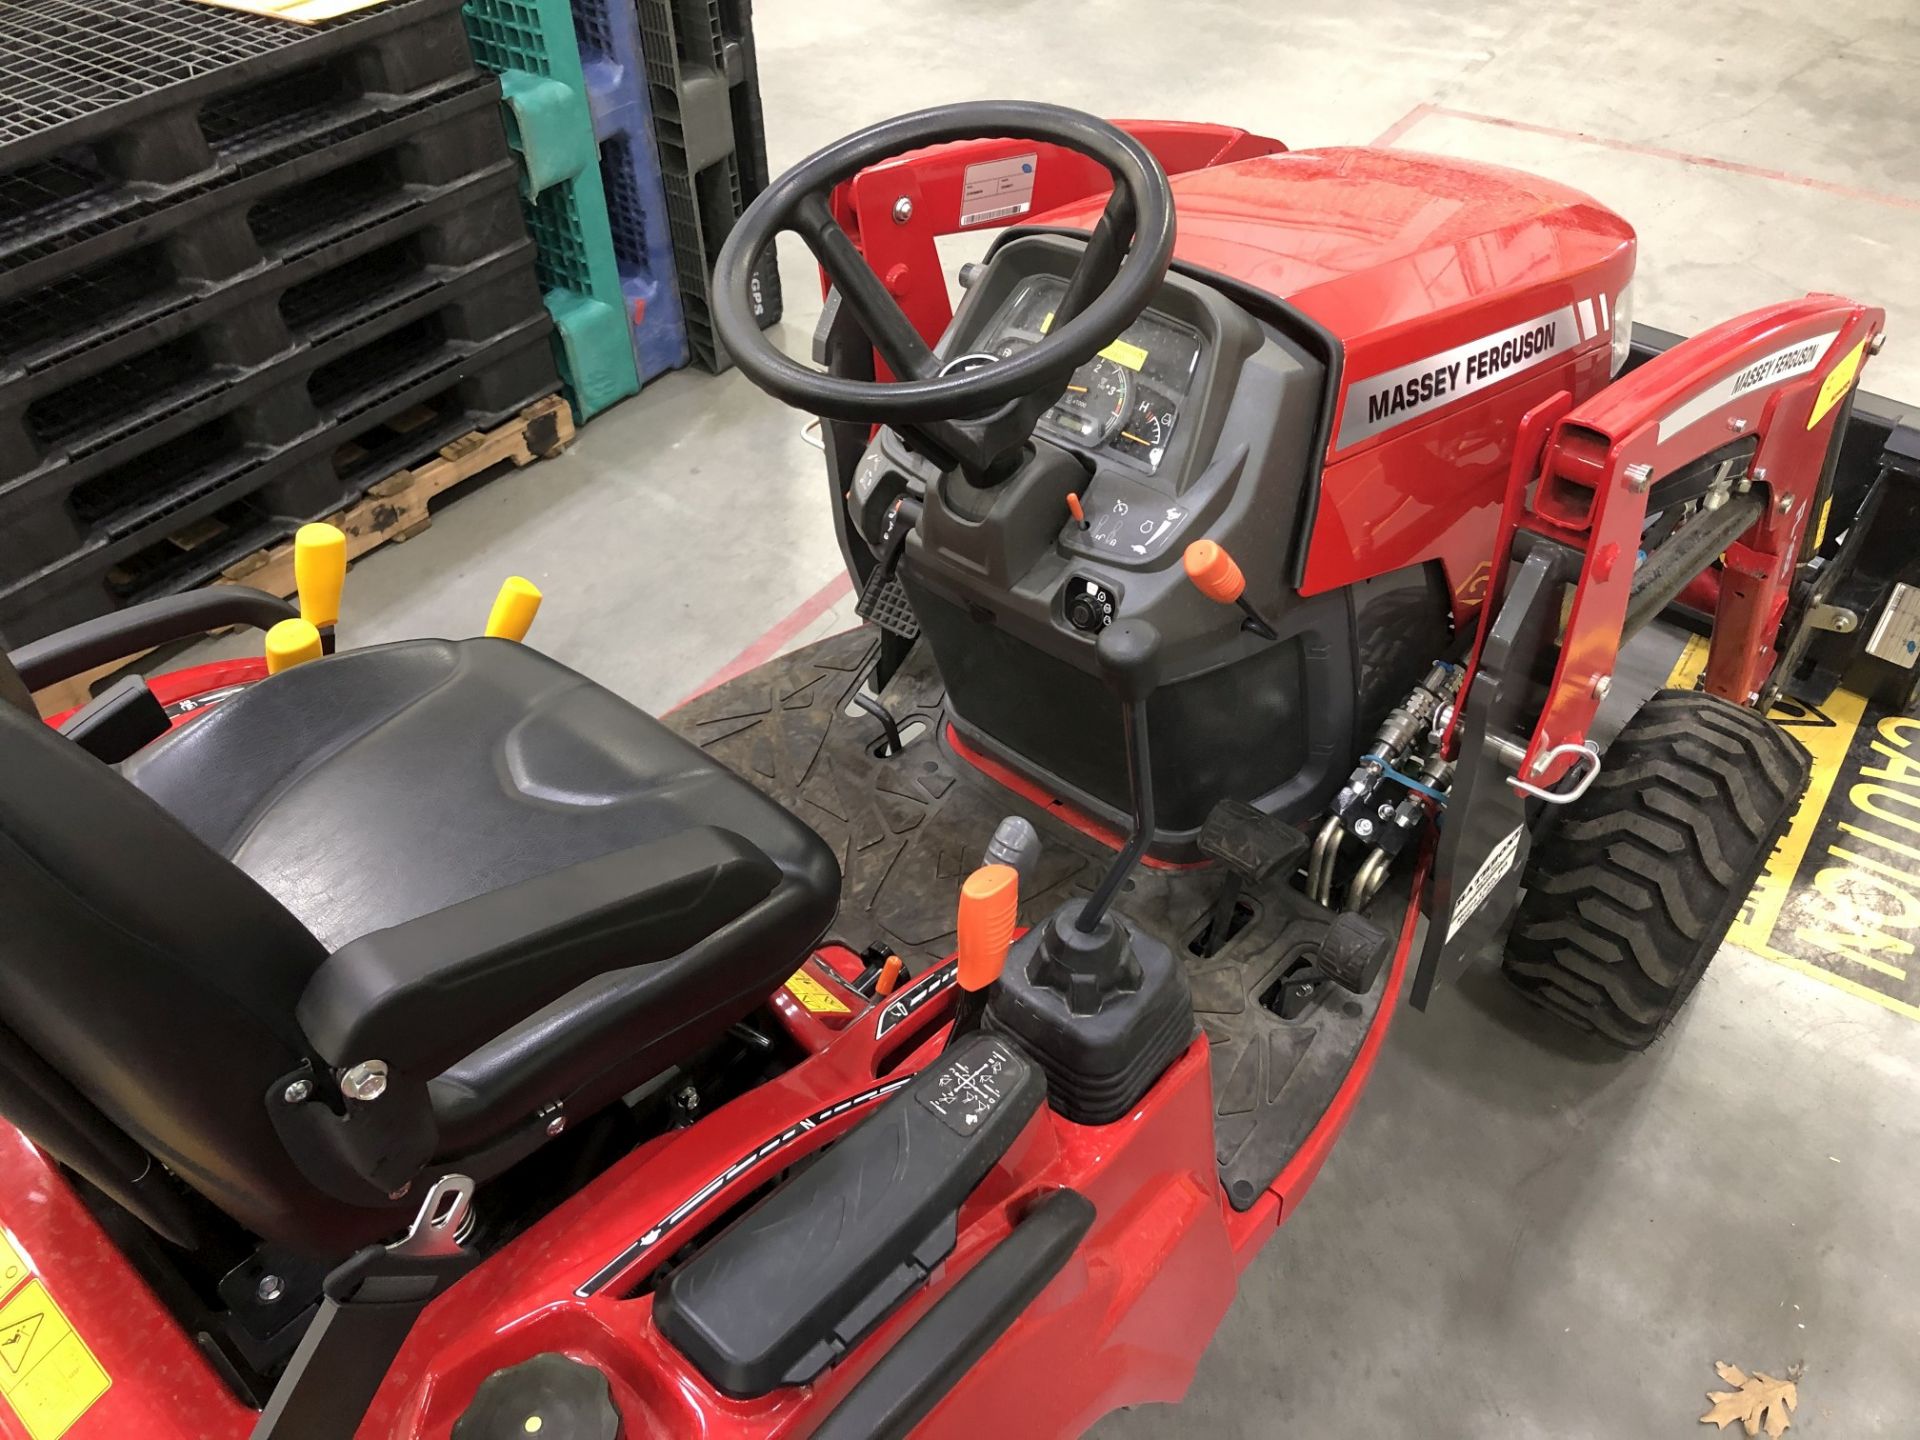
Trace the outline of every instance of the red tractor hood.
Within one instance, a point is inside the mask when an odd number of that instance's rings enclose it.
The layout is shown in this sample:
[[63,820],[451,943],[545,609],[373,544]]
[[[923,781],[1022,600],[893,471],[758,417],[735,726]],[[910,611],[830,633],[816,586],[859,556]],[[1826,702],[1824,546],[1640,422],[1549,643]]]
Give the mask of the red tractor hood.
[[[1171,177],[1177,204],[1176,259],[1281,297],[1332,333],[1342,345],[1340,419],[1330,451],[1335,455],[1367,449],[1380,433],[1376,425],[1344,417],[1357,385],[1372,406],[1379,387],[1483,346],[1495,347],[1532,326],[1552,337],[1551,350],[1576,360],[1582,394],[1604,382],[1619,297],[1632,275],[1636,237],[1626,220],[1579,191],[1523,172],[1454,159],[1385,149],[1341,148],[1271,154]],[[1036,217],[1028,223],[1090,229],[1105,195]],[[1484,388],[1501,388],[1509,377],[1486,377]]]
[[[1283,297],[1323,324],[1349,347],[1378,332],[1466,306],[1476,311],[1547,282],[1575,283],[1605,270],[1615,292],[1630,274],[1635,234],[1624,219],[1578,190],[1522,172],[1450,158],[1383,149],[1341,148],[1278,153],[1172,177],[1177,200],[1176,258]],[[1104,195],[1027,222],[1090,228]]]

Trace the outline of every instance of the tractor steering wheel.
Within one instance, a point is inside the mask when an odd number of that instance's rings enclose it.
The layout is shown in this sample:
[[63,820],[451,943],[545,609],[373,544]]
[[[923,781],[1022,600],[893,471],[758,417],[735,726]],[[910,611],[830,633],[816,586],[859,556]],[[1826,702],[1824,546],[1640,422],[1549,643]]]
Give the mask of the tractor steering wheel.
[[[1115,339],[1155,295],[1170,262],[1174,238],[1174,200],[1165,172],[1134,136],[1096,117],[1066,108],[1029,102],[976,102],[940,106],[877,123],[817,152],[783,174],[748,207],[722,247],[714,273],[715,325],[720,339],[749,380],[785,403],[829,419],[886,423],[905,428],[950,454],[982,463],[1024,441],[1046,405],[1012,403],[1040,396],[1050,405],[1073,372]],[[1047,336],[1013,358],[948,374],[831,212],[832,187],[876,162],[937,143],[986,138],[1029,139],[1062,147],[1100,163],[1114,178],[1113,194],[1091,235]],[[896,377],[886,382],[853,380],[808,369],[775,347],[754,321],[749,284],[759,256],[783,229],[799,233]],[[988,429],[946,424],[996,410]]]

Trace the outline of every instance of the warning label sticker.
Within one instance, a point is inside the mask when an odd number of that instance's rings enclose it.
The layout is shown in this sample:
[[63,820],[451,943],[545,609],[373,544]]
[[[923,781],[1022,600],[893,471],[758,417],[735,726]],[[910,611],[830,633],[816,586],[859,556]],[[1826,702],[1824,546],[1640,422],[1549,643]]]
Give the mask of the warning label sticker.
[[1581,341],[1581,327],[1569,306],[1348,386],[1337,446],[1344,447],[1424,417],[1470,393],[1496,385],[1576,347]]
[[[1799,806],[1729,932],[1727,943],[1821,979],[1911,1018],[1920,1019],[1920,719],[1899,714],[1875,715],[1860,695],[1840,688],[1818,707],[1781,699],[1769,715],[1812,755],[1812,774]],[[1691,689],[1704,669],[1708,646],[1692,636],[1668,683]]]
[[981,162],[967,167],[963,173],[963,188],[958,225],[965,227],[1024,214],[1032,208],[1037,162],[1037,151],[1000,160]]
[[834,1014],[843,1015],[851,1013],[851,1007],[802,969],[794,973],[786,983],[786,990],[808,1011],[815,1014]]
[[111,1380],[37,1278],[22,1288],[0,1311],[0,1393],[34,1440],[59,1440],[109,1388]]
[[1502,879],[1513,869],[1518,854],[1524,826],[1517,827],[1495,845],[1457,900],[1448,928],[1447,942],[1451,943],[1460,930],[1492,893]]

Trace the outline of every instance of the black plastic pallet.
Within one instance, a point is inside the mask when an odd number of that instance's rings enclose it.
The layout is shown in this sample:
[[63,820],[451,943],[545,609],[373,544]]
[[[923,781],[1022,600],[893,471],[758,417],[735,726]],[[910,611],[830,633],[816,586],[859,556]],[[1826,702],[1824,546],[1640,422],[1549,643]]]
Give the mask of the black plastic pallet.
[[[413,134],[443,126],[453,113],[496,114],[491,133],[483,132],[468,169],[478,168],[499,158],[494,139],[505,142],[497,117],[499,86],[491,77],[467,76],[396,104],[310,128],[280,144],[175,184],[115,188],[107,193],[38,208],[10,217],[0,195],[0,299],[22,294],[166,236],[178,245],[191,245],[198,223],[286,186],[306,174],[336,166],[345,159],[389,149]],[[3,192],[14,177],[0,177]]]
[[[411,117],[211,193],[189,222],[171,226],[131,249],[117,244],[102,258],[38,289],[11,292],[0,284],[0,314],[39,322],[19,351],[0,343],[0,498],[56,468],[96,462],[100,449],[175,418],[189,396],[159,394],[140,377],[153,374],[168,386],[222,390],[259,371],[292,340],[266,300],[275,269],[291,269],[295,284],[309,273],[302,263],[326,264],[336,247],[360,254],[359,239],[376,242],[394,226],[418,227],[459,188],[488,180],[503,187],[510,164],[493,81],[488,79]],[[129,261],[146,265],[163,313],[127,319],[138,277],[120,268]],[[100,411],[108,398],[87,393],[117,390],[112,412],[91,428],[61,410],[67,392]],[[509,224],[495,192],[488,192],[489,215],[474,222],[488,234],[521,241],[525,229]],[[248,303],[228,302],[231,287],[264,287]],[[72,330],[91,310],[102,320],[91,334]],[[195,349],[189,331],[216,331],[214,343]],[[93,298],[96,288],[121,301],[117,324],[107,301]],[[158,363],[146,358],[169,344],[177,348]],[[450,240],[459,238],[460,225],[450,222]]]
[[[740,214],[770,183],[752,23],[751,0],[636,0],[688,339],[695,361],[716,374],[733,364],[714,329],[711,283],[720,248]],[[752,281],[755,316],[764,329],[780,320],[782,305],[776,251],[770,246],[757,264]]]
[[397,0],[314,28],[184,0],[10,0],[0,8],[0,246],[9,249],[46,213],[110,205],[116,192],[172,187],[430,91],[474,73],[455,0]]
[[502,423],[534,401],[559,389],[548,340],[552,322],[544,310],[488,340],[447,344],[427,353],[410,352],[402,340],[387,357],[361,357],[390,389],[348,395],[337,421],[275,451],[251,450],[239,456],[219,445],[168,449],[165,460],[179,466],[200,465],[212,483],[193,487],[197,498],[152,517],[155,524],[0,590],[0,627],[16,645],[139,601],[202,584],[255,552],[284,540],[304,521],[335,513],[397,470],[421,462],[458,437]]
[[[492,233],[501,213],[500,196],[517,192],[516,166],[506,157],[488,167],[441,184],[416,184],[394,174],[385,186],[364,186],[361,175],[327,176],[291,195],[261,202],[251,215],[219,216],[187,245],[146,244],[0,304],[0,408],[8,404],[9,386],[28,383],[39,393],[88,371],[103,368],[199,324],[215,312],[282,289],[428,225],[445,225],[453,233],[448,243],[459,244],[463,234]],[[291,213],[286,200],[306,196],[304,215]],[[270,206],[276,223],[263,227],[258,220]]]
[[[423,378],[450,369],[494,339],[529,324],[544,328],[548,320],[534,277],[531,244],[523,241],[452,274],[420,266],[383,292],[347,291],[315,340],[292,346],[278,359],[211,390],[206,372],[168,389],[169,367],[184,360],[175,347],[197,342],[191,335],[151,353],[130,373],[115,376],[115,385],[152,384],[169,407],[164,421],[129,432],[106,429],[86,457],[8,485],[0,494],[0,582],[84,562],[104,549],[139,546],[187,509],[206,510],[252,463],[343,424]],[[109,424],[120,392],[94,385],[74,404],[97,410]],[[323,510],[340,498],[323,487],[324,494],[287,493],[274,501],[289,508]],[[58,557],[34,566],[36,551]]]
[[[230,357],[251,344],[296,364],[303,351],[319,351],[406,302],[447,294],[468,270],[507,281],[530,256],[519,212],[516,179],[509,170],[459,187],[429,207],[362,229],[230,288],[214,303],[178,312],[136,337],[146,347],[126,359],[126,342],[83,353],[37,378],[58,380],[62,389],[44,388],[36,404],[92,405],[105,423],[124,423],[119,412],[144,398],[154,412],[207,400],[250,378],[232,364],[212,373],[191,366],[216,351]],[[104,469],[79,461],[0,488],[0,581],[47,567],[101,539],[117,539],[151,523],[154,510],[188,497],[202,464],[240,452],[252,438],[271,443],[276,428],[304,429],[310,418],[298,401],[279,400],[243,414],[221,413],[157,447],[133,445],[130,456]],[[151,383],[145,397],[129,391],[144,378]]]

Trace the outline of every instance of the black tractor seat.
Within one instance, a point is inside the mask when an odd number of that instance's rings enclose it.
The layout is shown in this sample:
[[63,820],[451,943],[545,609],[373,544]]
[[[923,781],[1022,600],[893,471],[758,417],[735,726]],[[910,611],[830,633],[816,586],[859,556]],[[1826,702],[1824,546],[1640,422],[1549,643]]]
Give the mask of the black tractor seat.
[[636,708],[535,651],[504,640],[414,641],[345,653],[293,669],[242,692],[138,753],[117,775],[41,724],[0,705],[0,1090],[0,1111],[80,1170],[88,1152],[132,1141],[254,1234],[318,1254],[336,1254],[405,1222],[411,1180],[455,1167],[481,1178],[718,1038],[788,976],[832,920],[841,879],[833,853],[806,825]]

